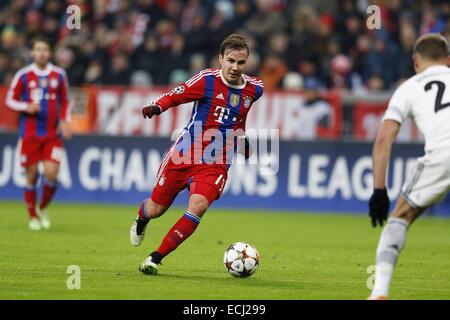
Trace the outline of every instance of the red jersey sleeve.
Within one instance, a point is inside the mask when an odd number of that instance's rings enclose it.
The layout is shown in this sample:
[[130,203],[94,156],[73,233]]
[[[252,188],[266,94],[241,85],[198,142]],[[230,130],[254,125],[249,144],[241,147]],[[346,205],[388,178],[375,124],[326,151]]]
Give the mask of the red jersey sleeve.
[[60,96],[61,107],[60,112],[60,120],[62,120],[66,122],[70,122],[71,110],[71,106],[69,94],[69,85],[67,76],[66,72],[63,70],[60,72],[62,73],[61,77]]
[[7,94],[6,103],[8,107],[14,110],[19,111],[24,111],[27,109],[28,103],[20,100],[24,89],[22,78],[22,76],[26,73],[21,70],[19,70],[15,75],[11,83]]
[[199,100],[204,97],[205,93],[205,79],[201,71],[200,72],[184,83],[178,86],[169,92],[162,95],[156,99],[152,101],[152,104],[157,104],[161,108],[163,112],[173,106],[176,106],[185,103],[194,101]]

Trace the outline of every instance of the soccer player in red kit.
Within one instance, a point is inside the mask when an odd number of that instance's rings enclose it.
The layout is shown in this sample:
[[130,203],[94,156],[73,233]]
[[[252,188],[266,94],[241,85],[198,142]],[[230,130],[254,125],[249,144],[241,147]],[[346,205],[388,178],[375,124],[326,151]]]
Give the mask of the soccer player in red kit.
[[[252,105],[263,93],[262,80],[242,74],[249,55],[249,47],[244,37],[234,34],[229,36],[222,42],[219,55],[220,69],[207,69],[200,72],[184,83],[153,101],[142,110],[144,118],[151,118],[174,106],[193,101],[194,105],[190,121],[166,155],[159,168],[154,189],[150,198],[144,200],[139,210],[139,214],[130,231],[130,240],[132,245],[137,246],[142,243],[147,225],[151,219],[157,218],[166,212],[179,192],[187,187],[190,193],[188,207],[184,214],[170,230],[156,250],[152,252],[138,269],[145,274],[156,274],[161,260],[176,248],[194,232],[211,203],[220,197],[227,179],[227,172],[230,165],[229,154],[236,151],[248,158],[250,154],[249,142],[245,134],[245,124],[247,115]],[[221,146],[210,151],[214,140],[214,147]]]
[[[36,37],[32,42],[31,55],[33,63],[21,69],[15,74],[7,94],[6,103],[11,109],[21,112],[19,134],[20,162],[25,169],[26,177],[26,184],[24,190],[25,202],[30,216],[29,227],[32,230],[50,229],[50,220],[46,210],[56,191],[57,179],[63,148],[63,138],[70,138],[71,130],[69,126],[70,114],[70,106],[68,94],[69,87],[66,74],[64,70],[50,63],[51,55],[51,44],[45,37]],[[43,161],[45,180],[43,184],[43,190],[39,205],[36,207],[36,185],[39,177],[38,164]]]

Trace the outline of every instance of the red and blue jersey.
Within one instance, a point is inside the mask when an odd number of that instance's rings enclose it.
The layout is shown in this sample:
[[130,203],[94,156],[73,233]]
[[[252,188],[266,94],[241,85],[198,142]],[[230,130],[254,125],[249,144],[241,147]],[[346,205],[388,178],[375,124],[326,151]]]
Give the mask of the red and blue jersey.
[[[63,69],[48,63],[45,69],[39,69],[35,64],[31,64],[19,70],[15,75],[11,83],[7,96],[6,103],[11,109],[22,112],[20,122],[19,133],[20,137],[53,137],[58,135],[58,123],[62,120],[68,122],[70,121],[70,113],[69,86],[66,73]],[[33,102],[40,105],[41,111],[33,115],[24,113],[29,103]]]
[[[220,69],[207,69],[200,72],[184,83],[153,101],[164,111],[173,106],[194,101],[194,105],[191,118],[189,122],[174,145],[177,150],[186,150],[186,143],[193,146],[201,134],[202,142],[202,153],[205,157],[205,150],[211,142],[220,138],[223,140],[223,155],[231,149],[235,147],[235,144],[229,145],[226,138],[238,131],[245,132],[245,127],[247,115],[254,102],[258,100],[263,94],[263,84],[260,79],[243,74],[243,85],[233,85],[228,83],[224,78]],[[212,150],[209,154],[213,156],[216,150]]]

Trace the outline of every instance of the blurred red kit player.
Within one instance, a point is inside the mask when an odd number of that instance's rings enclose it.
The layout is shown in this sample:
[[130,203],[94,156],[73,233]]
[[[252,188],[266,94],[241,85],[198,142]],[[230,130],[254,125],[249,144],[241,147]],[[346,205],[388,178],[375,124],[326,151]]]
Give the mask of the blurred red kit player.
[[132,245],[137,246],[141,244],[149,220],[159,217],[166,212],[179,192],[187,188],[190,193],[188,207],[184,214],[164,238],[160,246],[142,263],[139,270],[145,274],[156,274],[161,260],[176,248],[193,233],[210,205],[220,197],[227,180],[227,174],[235,151],[244,154],[247,159],[250,155],[249,143],[245,133],[245,126],[247,115],[253,103],[263,95],[263,85],[260,79],[243,74],[249,54],[249,50],[246,40],[242,36],[234,34],[227,37],[222,43],[219,55],[220,68],[203,70],[184,83],[153,101],[142,110],[144,118],[151,118],[174,106],[189,102],[194,102],[191,119],[162,161],[157,175],[155,187],[150,198],[145,200],[140,207],[139,215],[130,229],[130,240]]
[[[21,112],[19,134],[20,161],[26,172],[26,185],[24,191],[24,195],[30,218],[29,227],[33,230],[48,229],[50,225],[49,217],[45,209],[52,199],[56,190],[58,172],[63,150],[63,138],[71,138],[71,131],[69,125],[71,109],[69,99],[69,86],[66,73],[63,69],[50,63],[51,53],[51,44],[45,37],[36,37],[32,43],[31,54],[33,63],[19,70],[15,75],[12,81],[7,96],[6,103],[11,109]],[[36,208],[36,184],[39,176],[38,165],[41,160],[44,164],[44,173],[45,179],[40,204]]]

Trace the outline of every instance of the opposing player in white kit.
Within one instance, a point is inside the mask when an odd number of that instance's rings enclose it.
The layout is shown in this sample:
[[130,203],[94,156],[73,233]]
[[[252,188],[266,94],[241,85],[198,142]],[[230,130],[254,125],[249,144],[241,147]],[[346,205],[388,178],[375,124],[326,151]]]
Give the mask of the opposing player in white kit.
[[369,201],[369,212],[374,228],[378,223],[381,227],[388,216],[389,206],[389,199],[387,194],[385,181],[387,165],[391,155],[391,149],[403,121],[409,117],[413,118],[418,128],[425,137],[425,155],[418,159],[416,167],[404,185],[396,206],[382,232],[376,253],[376,261],[375,282],[373,290],[369,299],[379,300],[387,299],[389,287],[394,269],[400,252],[404,246],[407,231],[412,222],[426,209],[442,199],[450,189],[450,70],[447,66],[448,60],[448,42],[444,37],[438,34],[427,34],[420,37],[416,42],[413,55],[414,67],[417,74],[401,84],[393,94],[381,123],[373,149],[373,161],[374,191]]

